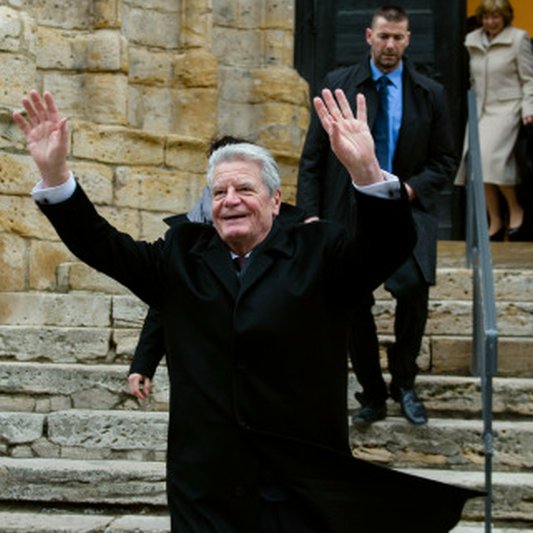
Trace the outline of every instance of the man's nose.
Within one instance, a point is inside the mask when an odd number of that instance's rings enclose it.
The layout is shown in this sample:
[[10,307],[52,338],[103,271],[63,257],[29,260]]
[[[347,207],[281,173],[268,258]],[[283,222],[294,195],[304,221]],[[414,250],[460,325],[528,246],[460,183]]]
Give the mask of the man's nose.
[[239,197],[236,191],[232,188],[228,188],[224,199],[224,203],[227,205],[233,205],[239,202]]

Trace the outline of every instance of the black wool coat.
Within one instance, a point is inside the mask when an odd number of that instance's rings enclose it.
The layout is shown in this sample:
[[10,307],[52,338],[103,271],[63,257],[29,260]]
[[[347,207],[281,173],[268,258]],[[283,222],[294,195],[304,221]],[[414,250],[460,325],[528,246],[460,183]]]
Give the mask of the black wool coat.
[[[403,114],[392,172],[412,187],[416,194],[412,206],[418,237],[414,255],[427,283],[435,284],[438,229],[438,210],[439,192],[455,175],[459,157],[454,143],[446,98],[443,86],[415,70],[408,59],[404,57],[403,86]],[[311,120],[300,161],[297,196],[297,205],[305,211],[307,216],[316,216],[349,225],[354,207],[353,196],[347,193],[351,183],[348,173],[330,149],[329,140],[313,108],[311,115]],[[356,94],[361,93],[366,97],[369,126],[372,130],[378,107],[378,95],[372,78],[369,59],[354,66],[337,69],[328,74],[323,83],[324,88],[343,90],[355,114]]]
[[[254,250],[245,274],[238,280],[227,248],[211,225],[185,222],[169,229],[164,238],[152,243],[137,241],[109,225],[96,211],[79,185],[71,198],[61,204],[40,206],[70,250],[85,262],[121,282],[162,315],[170,383],[170,408],[167,468],[167,485],[174,532],[258,533],[259,485],[272,479],[292,494],[324,533],[391,531],[390,525],[409,524],[403,531],[438,532],[458,520],[467,491],[409,476],[352,459],[349,449],[346,398],[347,373],[345,332],[350,306],[362,294],[379,285],[409,254],[416,239],[406,196],[399,200],[385,200],[359,194],[356,238],[348,239],[342,226],[327,222],[287,225],[275,223],[268,237]],[[407,494],[420,496],[422,503],[430,496],[438,508],[419,508],[417,522],[427,529],[411,528],[413,519]],[[398,515],[393,521],[378,509],[383,505]],[[382,486],[400,496],[389,502]]]

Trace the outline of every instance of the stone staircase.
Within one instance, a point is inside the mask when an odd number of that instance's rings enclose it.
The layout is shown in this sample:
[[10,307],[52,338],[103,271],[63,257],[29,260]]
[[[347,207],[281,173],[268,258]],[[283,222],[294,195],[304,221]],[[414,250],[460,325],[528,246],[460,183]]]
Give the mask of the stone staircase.
[[[54,292],[0,293],[0,532],[50,532],[161,533],[170,531],[165,502],[165,459],[168,387],[164,366],[157,371],[152,397],[142,404],[128,396],[125,377],[146,309],[144,305],[117,284],[76,262],[60,266]],[[464,243],[439,242],[439,283],[431,292],[430,318],[420,360],[423,371],[418,380],[418,390],[430,413],[429,425],[415,428],[401,417],[397,405],[391,403],[388,418],[363,431],[352,429],[351,439],[355,456],[448,482],[482,488],[484,483],[481,408],[479,380],[470,376],[471,296],[471,273],[464,268]],[[494,533],[533,531],[533,280],[533,244],[495,243],[493,249],[500,339],[498,376],[494,380],[494,405],[493,512]],[[468,502],[461,523],[453,533],[482,533],[483,529],[483,499]],[[390,341],[392,301],[380,290],[375,310],[383,345]],[[352,375],[349,384],[350,408],[357,407],[352,395],[358,387]]]

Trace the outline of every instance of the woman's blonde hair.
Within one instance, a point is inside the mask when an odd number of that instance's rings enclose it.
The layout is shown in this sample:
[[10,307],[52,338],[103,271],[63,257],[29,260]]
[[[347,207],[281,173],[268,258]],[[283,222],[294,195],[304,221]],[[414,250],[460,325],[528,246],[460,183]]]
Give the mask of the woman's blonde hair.
[[509,0],[482,0],[477,9],[476,10],[476,17],[479,23],[482,23],[482,18],[484,14],[491,13],[497,13],[501,15],[504,21],[504,25],[506,26],[510,25],[514,17],[514,12]]

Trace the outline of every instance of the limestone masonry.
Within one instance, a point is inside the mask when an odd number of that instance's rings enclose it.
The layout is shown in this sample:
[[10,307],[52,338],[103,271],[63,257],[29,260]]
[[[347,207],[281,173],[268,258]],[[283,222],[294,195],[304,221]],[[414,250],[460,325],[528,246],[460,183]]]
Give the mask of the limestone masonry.
[[23,140],[11,119],[12,110],[19,109],[21,97],[33,88],[53,92],[61,112],[70,118],[70,166],[103,214],[122,229],[142,238],[155,239],[164,232],[163,217],[190,209],[203,187],[207,145],[214,136],[225,134],[239,135],[271,148],[282,167],[285,200],[294,202],[297,162],[308,122],[308,85],[293,68],[293,1],[269,0],[0,0],[0,272],[0,291],[54,290],[56,266],[72,258],[27,196],[38,177]]

